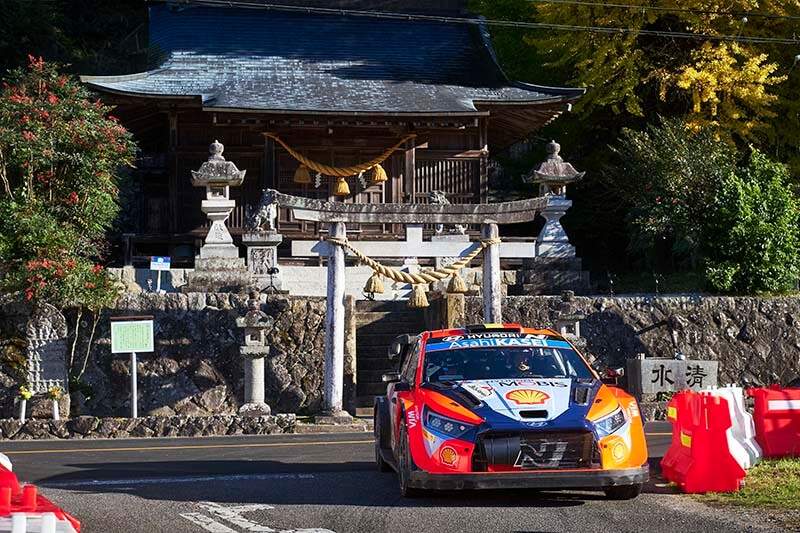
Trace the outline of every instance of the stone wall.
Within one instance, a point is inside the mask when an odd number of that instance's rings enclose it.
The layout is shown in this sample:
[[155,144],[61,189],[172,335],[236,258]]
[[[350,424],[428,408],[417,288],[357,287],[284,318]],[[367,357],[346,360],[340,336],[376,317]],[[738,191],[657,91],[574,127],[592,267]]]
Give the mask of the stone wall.
[[136,437],[193,437],[239,435],[263,435],[277,433],[293,433],[296,425],[296,415],[282,414],[273,416],[244,417],[225,415],[217,415],[202,417],[187,417],[183,416],[127,418],[102,418],[82,416],[66,420],[28,419],[24,424],[15,419],[0,420],[0,439],[11,440],[123,438]]
[[[624,367],[626,359],[644,353],[651,357],[673,357],[678,350],[691,359],[719,360],[719,383],[753,383],[758,384],[785,383],[800,375],[800,297],[761,298],[751,297],[622,297],[575,297],[571,305],[586,316],[581,322],[582,336],[586,339],[588,351],[604,363],[614,367]],[[527,326],[552,326],[562,303],[559,297],[534,296],[506,297],[503,303],[503,319],[507,322],[517,322]],[[482,299],[471,297],[466,301],[466,324],[483,322]]]
[[[90,352],[89,364],[83,379],[86,385],[85,394],[73,394],[73,413],[103,417],[130,416],[130,367],[128,355],[111,355],[109,316],[153,315],[155,324],[155,354],[138,354],[139,413],[143,416],[197,416],[235,414],[243,397],[243,362],[239,352],[242,339],[234,320],[245,313],[247,296],[234,294],[174,293],[163,294],[141,293],[123,295],[114,309],[103,313]],[[262,310],[275,318],[274,328],[269,332],[270,354],[266,359],[266,399],[274,413],[313,413],[320,410],[322,399],[324,324],[325,302],[323,298],[269,297],[262,295]],[[14,403],[16,378],[8,367],[0,377],[4,387],[0,402],[0,415],[11,418],[17,415]],[[9,333],[20,329],[14,325],[26,319],[24,305],[0,308],[0,327]],[[92,321],[85,316],[76,352],[82,358],[86,348],[87,335]],[[74,323],[70,318],[70,343]]]

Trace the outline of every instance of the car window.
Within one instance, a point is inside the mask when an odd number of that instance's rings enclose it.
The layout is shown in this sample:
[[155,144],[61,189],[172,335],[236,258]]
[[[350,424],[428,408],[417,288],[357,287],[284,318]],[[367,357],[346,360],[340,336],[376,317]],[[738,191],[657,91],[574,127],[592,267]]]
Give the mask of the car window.
[[415,375],[419,358],[420,346],[420,342],[416,341],[410,349],[409,355],[407,356],[401,369],[401,376],[403,380],[408,383],[413,384],[415,379]]
[[592,378],[591,371],[579,355],[570,348],[538,347],[520,347],[506,348],[492,347],[490,348],[469,348],[434,351],[426,353],[424,373],[423,380],[431,382],[458,381],[496,379],[532,378]]

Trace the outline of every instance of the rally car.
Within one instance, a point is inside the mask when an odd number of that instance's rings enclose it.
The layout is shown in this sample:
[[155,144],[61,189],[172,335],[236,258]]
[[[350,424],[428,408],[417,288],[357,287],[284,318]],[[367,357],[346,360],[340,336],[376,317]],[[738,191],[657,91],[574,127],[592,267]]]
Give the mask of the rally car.
[[416,336],[402,335],[390,347],[390,356],[400,360],[399,372],[384,375],[388,393],[375,399],[375,460],[380,471],[397,471],[402,496],[412,496],[427,490],[518,488],[603,490],[609,499],[635,499],[648,478],[647,451],[642,421],[636,400],[621,389],[606,384],[569,341],[552,330],[524,328],[516,324],[487,324],[456,329],[429,331]]

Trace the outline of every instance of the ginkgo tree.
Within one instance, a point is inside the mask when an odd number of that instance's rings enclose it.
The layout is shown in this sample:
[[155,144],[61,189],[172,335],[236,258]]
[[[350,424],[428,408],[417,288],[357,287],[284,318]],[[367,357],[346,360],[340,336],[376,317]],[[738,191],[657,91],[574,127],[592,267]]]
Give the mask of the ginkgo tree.
[[[493,34],[504,62],[515,75],[535,81],[544,66],[559,71],[561,82],[585,86],[588,94],[576,104],[575,110],[586,114],[597,108],[607,108],[618,114],[652,118],[655,114],[684,116],[692,128],[712,127],[720,135],[738,141],[767,145],[783,160],[794,160],[794,168],[800,168],[800,110],[797,95],[800,91],[800,66],[795,59],[800,50],[800,45],[780,42],[774,39],[794,40],[800,18],[800,0],[618,0],[612,3],[601,0],[475,0],[471,6],[489,19],[521,20],[560,26],[564,29],[494,29]],[[520,46],[526,46],[529,57],[520,63]],[[625,31],[606,33],[590,28],[619,28]],[[748,42],[752,38],[767,38],[762,42]],[[513,43],[511,53],[504,52]]]

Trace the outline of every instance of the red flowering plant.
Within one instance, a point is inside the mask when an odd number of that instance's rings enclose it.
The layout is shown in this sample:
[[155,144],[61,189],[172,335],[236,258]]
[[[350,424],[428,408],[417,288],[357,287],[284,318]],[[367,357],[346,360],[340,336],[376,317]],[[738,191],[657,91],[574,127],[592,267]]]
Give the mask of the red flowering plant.
[[31,303],[47,302],[77,317],[73,334],[77,338],[82,314],[88,309],[96,319],[101,309],[110,305],[118,295],[115,283],[100,265],[107,246],[106,234],[119,213],[117,182],[122,169],[133,164],[135,147],[131,135],[108,113],[112,110],[94,98],[77,80],[60,74],[57,66],[30,56],[28,67],[11,72],[0,90],[0,290],[19,293]]

